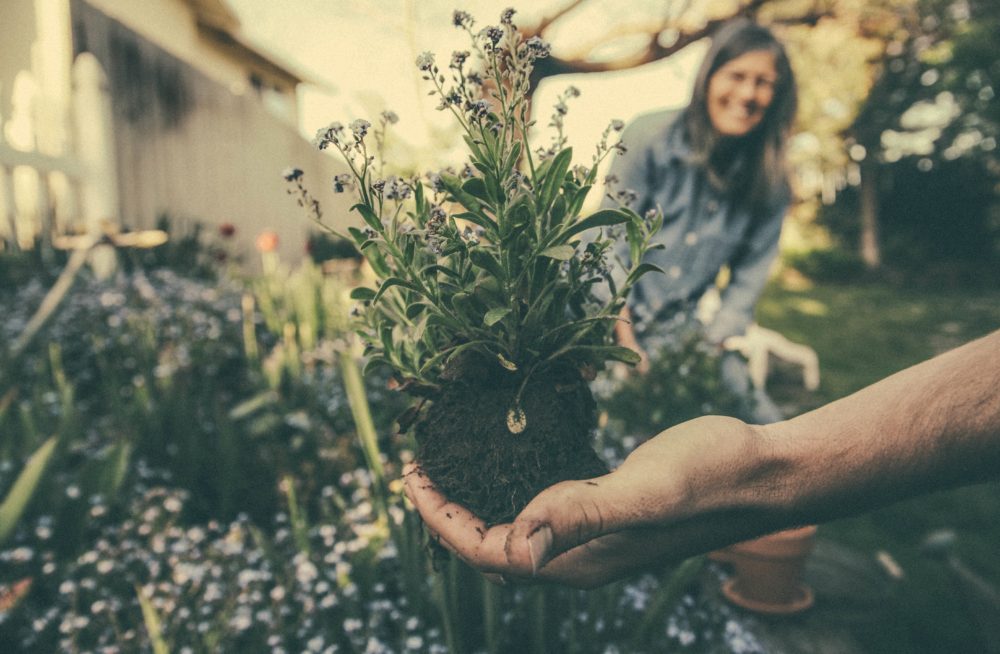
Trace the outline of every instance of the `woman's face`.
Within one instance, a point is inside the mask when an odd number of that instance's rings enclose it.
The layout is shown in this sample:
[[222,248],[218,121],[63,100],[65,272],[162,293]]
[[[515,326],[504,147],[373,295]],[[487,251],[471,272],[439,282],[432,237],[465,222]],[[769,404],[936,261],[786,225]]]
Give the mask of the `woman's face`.
[[708,114],[713,127],[721,135],[729,137],[740,137],[749,133],[761,123],[773,99],[777,76],[774,53],[766,50],[758,50],[745,53],[729,61],[713,73],[709,80],[707,94]]

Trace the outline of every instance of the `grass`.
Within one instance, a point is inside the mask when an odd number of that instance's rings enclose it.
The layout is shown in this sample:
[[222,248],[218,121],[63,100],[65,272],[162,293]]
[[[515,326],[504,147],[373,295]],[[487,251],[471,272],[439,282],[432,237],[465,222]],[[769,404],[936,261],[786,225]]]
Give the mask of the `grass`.
[[[776,281],[768,288],[758,308],[758,322],[816,350],[821,363],[821,387],[815,394],[804,391],[789,367],[779,366],[770,390],[778,403],[796,413],[832,401],[904,368],[1000,328],[1000,291],[919,290],[874,283],[862,285],[791,285]],[[953,529],[958,537],[954,552],[960,560],[995,589],[1000,586],[1000,558],[996,555],[1000,534],[1000,484],[992,483],[942,492],[899,503],[873,512],[823,525],[820,535],[869,556],[886,550],[901,566],[906,576],[894,585],[878,627],[859,636],[870,651],[931,652],[956,651],[987,651],[989,634],[975,618],[969,603],[969,586],[961,584],[944,563],[922,554],[920,545],[931,531]],[[971,599],[972,603],[982,605],[982,599]]]

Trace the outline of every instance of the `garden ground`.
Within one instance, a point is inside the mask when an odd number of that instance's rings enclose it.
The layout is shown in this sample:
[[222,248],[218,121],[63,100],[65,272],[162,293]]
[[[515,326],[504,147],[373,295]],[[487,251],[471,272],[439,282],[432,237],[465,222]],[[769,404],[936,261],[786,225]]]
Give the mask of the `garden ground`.
[[[878,283],[855,285],[788,284],[778,280],[771,284],[758,307],[758,322],[798,342],[806,343],[818,352],[823,383],[815,394],[803,390],[793,370],[779,366],[769,389],[781,406],[794,413],[835,400],[906,367],[997,329],[1000,324],[1000,294],[997,290],[909,289]],[[1000,583],[1000,560],[996,555],[996,543],[1000,541],[1000,484],[992,483],[938,493],[821,526],[820,536],[874,555],[879,551],[888,552],[900,565],[905,576],[893,590],[891,601],[896,619],[868,637],[872,651],[940,652],[947,651],[986,651],[988,634],[974,618],[977,602],[944,563],[921,553],[921,545],[931,532],[951,528],[956,534],[955,555],[996,589]]]

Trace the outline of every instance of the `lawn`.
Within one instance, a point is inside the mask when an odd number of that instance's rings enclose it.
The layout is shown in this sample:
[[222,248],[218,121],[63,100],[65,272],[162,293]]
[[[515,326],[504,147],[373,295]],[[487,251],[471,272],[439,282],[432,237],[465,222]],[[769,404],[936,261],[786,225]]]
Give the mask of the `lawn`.
[[[758,322],[818,351],[823,382],[816,393],[803,392],[790,368],[779,367],[770,389],[778,402],[794,413],[842,397],[890,374],[1000,327],[1000,291],[919,290],[874,283],[865,285],[816,285],[798,289],[777,281],[768,288],[758,308]],[[955,553],[961,562],[996,590],[1000,580],[1000,562],[996,545],[1000,540],[1000,483],[972,486],[910,500],[877,511],[823,525],[819,535],[874,557],[878,551],[888,552],[901,566],[905,576],[892,589],[884,625],[863,637],[872,651],[938,652],[995,651],[997,605],[988,603],[989,589],[976,593],[942,562],[921,553],[921,545],[929,533],[948,528],[957,534]],[[977,609],[992,613],[992,634],[982,619],[973,617]]]

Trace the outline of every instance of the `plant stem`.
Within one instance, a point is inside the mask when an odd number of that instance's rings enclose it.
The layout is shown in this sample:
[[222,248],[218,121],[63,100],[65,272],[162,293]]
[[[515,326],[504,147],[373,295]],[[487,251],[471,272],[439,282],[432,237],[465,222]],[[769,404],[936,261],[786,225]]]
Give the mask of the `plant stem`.
[[349,350],[339,353],[338,360],[342,378],[357,432],[368,467],[373,477],[373,494],[380,516],[388,519],[387,503],[388,491],[385,480],[385,472],[383,467],[375,429],[362,378],[357,364]]

